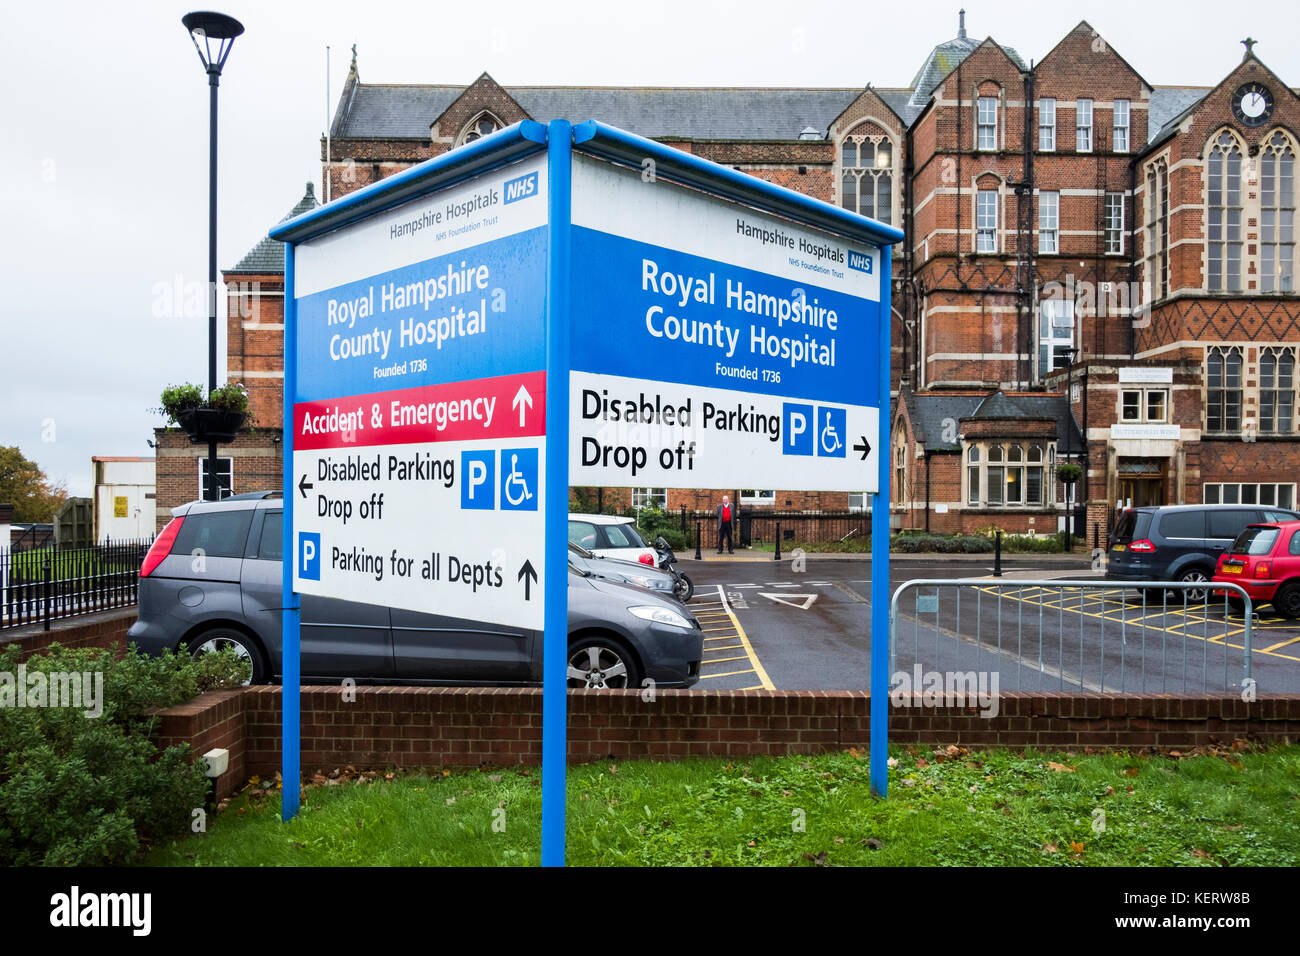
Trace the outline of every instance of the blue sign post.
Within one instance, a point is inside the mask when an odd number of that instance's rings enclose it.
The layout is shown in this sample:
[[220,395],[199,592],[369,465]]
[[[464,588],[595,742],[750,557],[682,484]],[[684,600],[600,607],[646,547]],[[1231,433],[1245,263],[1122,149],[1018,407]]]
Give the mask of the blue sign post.
[[[462,619],[468,631],[485,625],[543,633],[543,866],[563,865],[566,752],[568,486],[572,484],[730,488],[753,484],[873,493],[871,770],[874,789],[885,793],[888,604],[889,246],[902,233],[844,210],[598,123],[546,125],[527,121],[435,158],[276,227],[271,236],[286,242],[284,499],[283,728],[284,820],[295,815],[299,800],[299,594],[327,596]],[[469,589],[443,579],[436,554],[418,570],[434,533],[444,545],[484,551],[485,586]],[[400,461],[436,462],[442,483],[413,482]],[[617,411],[628,404],[656,411],[628,417]]]

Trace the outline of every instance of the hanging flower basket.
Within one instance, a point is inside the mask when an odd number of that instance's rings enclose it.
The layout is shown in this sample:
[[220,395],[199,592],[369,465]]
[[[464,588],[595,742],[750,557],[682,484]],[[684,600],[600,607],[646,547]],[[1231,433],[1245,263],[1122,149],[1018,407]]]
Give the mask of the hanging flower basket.
[[248,420],[248,397],[243,385],[232,383],[212,390],[205,400],[199,386],[191,384],[168,387],[162,394],[162,412],[185,431],[193,444],[232,443]]
[[249,416],[246,412],[225,410],[219,408],[201,407],[178,412],[177,422],[185,431],[193,444],[228,443],[233,442]]

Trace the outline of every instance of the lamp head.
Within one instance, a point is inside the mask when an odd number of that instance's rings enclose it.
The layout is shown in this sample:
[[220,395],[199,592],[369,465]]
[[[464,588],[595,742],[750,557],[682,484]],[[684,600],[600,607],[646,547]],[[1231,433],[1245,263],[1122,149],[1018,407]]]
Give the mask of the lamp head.
[[220,75],[235,39],[245,31],[243,25],[234,18],[224,14],[208,11],[196,11],[182,16],[182,23],[189,32],[206,71]]

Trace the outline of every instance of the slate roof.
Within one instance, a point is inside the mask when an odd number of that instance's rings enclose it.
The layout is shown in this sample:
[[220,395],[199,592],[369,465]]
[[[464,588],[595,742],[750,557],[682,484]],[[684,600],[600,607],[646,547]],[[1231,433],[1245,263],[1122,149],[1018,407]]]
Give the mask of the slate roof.
[[1164,139],[1173,132],[1186,114],[1203,99],[1211,90],[1207,87],[1165,87],[1153,88],[1148,108],[1148,145],[1152,145]]
[[[901,113],[909,126],[926,106],[934,89],[972,53],[984,43],[967,37],[963,28],[958,37],[935,46],[913,79],[907,107],[911,115]],[[1012,48],[996,44],[1022,71],[1028,68],[1017,52]]]
[[[797,140],[804,129],[811,126],[823,136],[837,116],[863,93],[863,88],[802,89],[694,88],[528,87],[503,87],[530,117],[543,121],[559,117],[577,123],[597,116],[601,121],[649,138],[768,140]],[[330,135],[340,138],[407,138],[427,140],[430,126],[464,90],[463,86],[403,86],[358,84],[347,106],[338,111]],[[905,105],[910,90],[877,91],[896,112]]]
[[[282,274],[284,270],[284,244],[267,236],[258,242],[249,252],[245,254],[233,268],[224,271],[231,273],[264,274]],[[280,221],[284,221],[315,208],[319,205],[314,195],[314,184],[309,181],[306,186],[304,195]]]
[[1018,394],[1013,397],[999,391],[982,399],[973,413],[966,417],[974,419],[1051,419],[1057,422],[1058,451],[1064,454],[1075,454],[1083,451],[1082,434],[1075,421],[1064,396],[1054,395],[1028,395]]
[[907,406],[913,432],[917,439],[927,451],[960,451],[960,444],[944,442],[945,421],[949,419],[955,422],[972,414],[983,400],[982,396],[951,395],[940,392],[917,394],[905,389],[902,399]]

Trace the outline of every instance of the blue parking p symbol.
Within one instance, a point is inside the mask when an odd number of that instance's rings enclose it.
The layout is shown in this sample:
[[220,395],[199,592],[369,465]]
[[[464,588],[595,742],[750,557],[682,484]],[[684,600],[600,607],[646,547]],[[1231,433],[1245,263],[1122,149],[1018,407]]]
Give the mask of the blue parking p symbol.
[[783,403],[783,422],[784,430],[783,453],[787,455],[811,456],[815,454],[816,422],[813,405]]
[[495,492],[495,453],[491,450],[461,451],[461,509],[492,510],[496,507]]
[[320,581],[320,554],[321,548],[320,533],[299,532],[298,553],[299,577],[305,580]]

